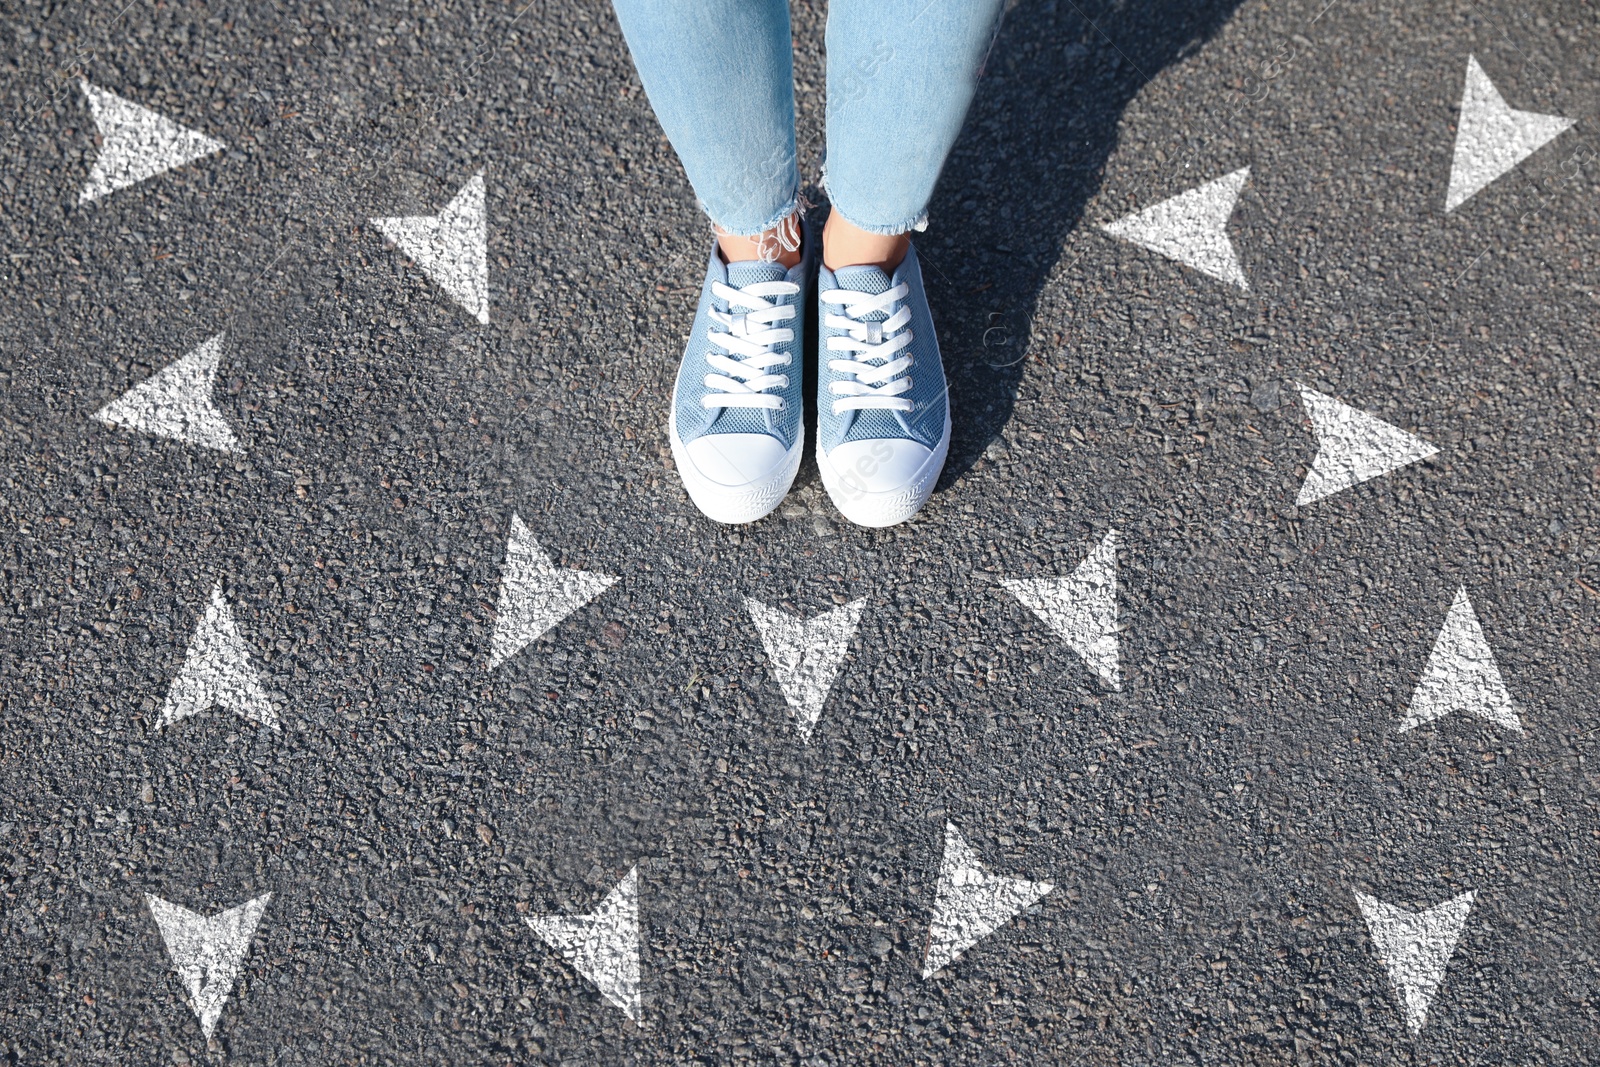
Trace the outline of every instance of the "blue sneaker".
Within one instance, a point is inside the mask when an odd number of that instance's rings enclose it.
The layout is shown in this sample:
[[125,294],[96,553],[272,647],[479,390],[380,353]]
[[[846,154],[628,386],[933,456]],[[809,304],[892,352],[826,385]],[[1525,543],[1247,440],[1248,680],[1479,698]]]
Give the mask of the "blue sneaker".
[[818,464],[824,486],[840,512],[859,525],[883,528],[912,517],[929,498],[947,457],[951,429],[946,382],[914,245],[891,277],[875,266],[848,266],[833,272],[822,266],[819,276]]
[[796,476],[804,448],[803,405],[803,315],[817,241],[809,228],[804,229],[801,263],[792,269],[758,261],[724,263],[714,243],[691,333],[675,385],[668,432],[675,463],[691,499],[711,519],[728,524],[753,522],[771,512],[786,494]]

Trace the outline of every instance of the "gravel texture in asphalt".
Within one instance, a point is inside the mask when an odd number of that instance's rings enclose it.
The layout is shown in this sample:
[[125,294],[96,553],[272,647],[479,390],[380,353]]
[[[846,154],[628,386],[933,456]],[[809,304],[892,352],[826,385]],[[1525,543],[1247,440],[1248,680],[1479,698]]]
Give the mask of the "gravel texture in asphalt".
[[[867,531],[836,513],[809,457],[784,504],[753,526],[711,524],[683,493],[666,440],[667,401],[711,238],[604,2],[5,3],[0,24],[0,548],[0,1053],[16,1064],[1321,1064],[1588,1064],[1600,1057],[1600,820],[1595,681],[1600,675],[1600,439],[1596,425],[1600,23],[1576,0],[1020,1],[1009,12],[917,243],[949,377],[955,434],[944,479],[914,522]],[[802,171],[815,200],[823,106],[822,5],[794,7]]]

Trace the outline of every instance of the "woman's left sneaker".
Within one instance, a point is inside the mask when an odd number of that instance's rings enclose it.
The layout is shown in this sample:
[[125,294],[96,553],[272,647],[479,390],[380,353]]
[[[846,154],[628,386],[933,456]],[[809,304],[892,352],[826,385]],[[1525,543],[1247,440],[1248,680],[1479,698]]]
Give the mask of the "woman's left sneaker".
[[946,381],[914,245],[891,277],[876,266],[846,266],[835,272],[822,265],[819,272],[818,415],[817,459],[823,483],[839,511],[859,526],[891,526],[912,517],[929,498],[947,457],[951,428]]

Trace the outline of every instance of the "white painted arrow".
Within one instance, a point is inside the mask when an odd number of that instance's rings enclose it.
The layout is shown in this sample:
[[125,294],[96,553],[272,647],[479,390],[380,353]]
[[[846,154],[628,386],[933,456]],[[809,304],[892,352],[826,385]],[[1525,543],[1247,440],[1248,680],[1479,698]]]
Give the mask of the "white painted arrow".
[[795,725],[803,741],[808,742],[818,720],[851,638],[855,633],[866,599],[859,599],[819,615],[808,621],[797,619],[746,596],[746,606],[758,630],[774,674],[795,716]]
[[1245,167],[1222,177],[1102,226],[1105,232],[1171,258],[1218,279],[1248,290],[1248,282],[1226,228],[1241,191],[1249,176],[1249,168]]
[[1447,214],[1574,124],[1572,119],[1510,108],[1474,57],[1469,55],[1445,208]]
[[1468,712],[1517,733],[1524,731],[1465,588],[1461,587],[1457,593],[1397,732],[1404,732],[1455,711]]
[[490,669],[496,667],[611,586],[617,579],[609,575],[557,567],[552,563],[518,515],[514,513],[503,572],[495,626],[491,643]]
[[640,1011],[639,914],[636,866],[610,892],[595,911],[586,915],[526,917],[527,923],[541,939],[560,952],[579,974],[593,982],[605,999],[638,1023]]
[[482,323],[489,322],[488,272],[484,172],[478,171],[438,215],[373,218],[372,222],[388,239],[413,258],[426,274]]
[[1297,385],[1303,405],[1312,423],[1319,447],[1295,503],[1302,506],[1433,455],[1440,451],[1437,447],[1409,433],[1304,385]]
[[263,912],[274,894],[269,893],[209,918],[149,894],[146,900],[162,936],[175,971],[187,989],[191,1008],[199,1021],[204,1037],[210,1039],[250,946]]
[[214,586],[208,606],[190,641],[185,660],[169,689],[157,727],[165,727],[179,720],[218,706],[270,727],[278,727],[277,717],[262,687],[258,674],[250,665],[247,647],[239,632],[219,582]]
[[226,148],[224,143],[199,133],[144,107],[83,81],[79,81],[102,140],[101,148],[80,196],[80,204]]
[[1052,890],[1053,883],[1028,881],[988,873],[955,826],[947,822],[945,829],[945,843],[922,975],[926,979],[954,961],[966,950]]
[[1116,569],[1117,531],[1111,530],[1067,578],[1002,580],[1001,584],[1042,620],[1092,668],[1111,689],[1120,689]]
[[1380,960],[1385,967],[1398,998],[1407,1024],[1413,1034],[1419,1033],[1456,947],[1475,898],[1475,892],[1471,891],[1419,912],[1391,905],[1359,892],[1355,894]]
[[213,385],[225,333],[218,333],[182,357],[134,387],[96,412],[95,418],[111,426],[123,426],[186,443],[226,452],[240,452],[233,430],[212,402]]

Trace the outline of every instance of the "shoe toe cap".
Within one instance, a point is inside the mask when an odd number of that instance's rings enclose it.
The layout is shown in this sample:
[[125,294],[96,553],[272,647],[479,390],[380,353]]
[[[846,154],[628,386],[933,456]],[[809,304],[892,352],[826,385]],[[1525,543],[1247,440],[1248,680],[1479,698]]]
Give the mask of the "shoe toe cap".
[[880,439],[848,442],[838,445],[828,453],[828,461],[844,484],[858,492],[879,493],[896,491],[913,481],[933,454],[933,450],[918,442],[907,439]]
[[760,482],[784,465],[789,452],[780,441],[770,435],[755,433],[728,433],[702,435],[684,446],[687,457],[702,477],[721,486],[738,487]]

